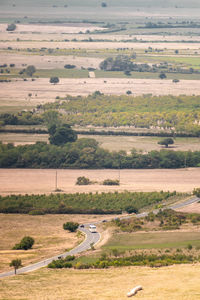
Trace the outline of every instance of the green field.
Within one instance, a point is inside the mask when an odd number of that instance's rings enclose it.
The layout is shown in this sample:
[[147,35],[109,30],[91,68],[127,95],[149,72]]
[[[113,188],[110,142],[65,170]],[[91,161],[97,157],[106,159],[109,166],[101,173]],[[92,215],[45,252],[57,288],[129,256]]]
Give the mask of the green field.
[[112,249],[116,248],[120,250],[146,249],[150,249],[177,248],[181,248],[185,247],[189,244],[198,247],[200,246],[200,242],[199,233],[191,231],[189,232],[182,232],[176,231],[178,232],[155,232],[147,233],[117,234],[113,235],[106,245],[102,248],[107,249]]

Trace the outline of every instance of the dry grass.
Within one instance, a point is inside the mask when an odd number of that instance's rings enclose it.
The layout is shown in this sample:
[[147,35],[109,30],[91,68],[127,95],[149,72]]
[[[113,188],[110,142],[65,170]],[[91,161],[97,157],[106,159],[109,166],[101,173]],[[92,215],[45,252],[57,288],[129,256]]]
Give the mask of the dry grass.
[[126,48],[135,50],[142,49],[146,49],[150,47],[160,49],[173,49],[184,50],[188,49],[193,50],[199,50],[199,43],[186,43],[182,43],[170,42],[172,43],[164,42],[159,43],[150,42],[142,43],[138,42],[132,43],[134,42],[114,42],[116,43],[110,42],[78,42],[48,41],[8,41],[4,42],[0,41],[0,48],[5,49],[9,47],[16,49],[33,48],[39,48],[43,47],[55,49],[55,48],[66,49],[71,49],[75,48],[84,49],[109,49]]
[[[95,26],[88,24],[75,23],[77,24],[69,23],[71,24],[53,25],[48,25],[28,24],[17,24],[17,27],[15,31],[17,33],[23,32],[24,33],[50,33],[57,33],[55,34],[63,33],[67,33],[65,34],[72,33],[79,33],[80,31],[85,32],[88,30],[92,30],[91,31],[96,30],[100,30],[104,29],[97,26]],[[0,24],[0,32],[6,32],[7,24]]]
[[2,285],[0,299],[27,299],[36,300],[40,299],[57,300],[81,300],[85,299],[90,300],[101,300],[114,299],[118,300],[127,299],[126,294],[134,287],[138,285],[142,285],[143,291],[139,292],[135,298],[149,300],[195,300],[200,299],[199,284],[200,286],[200,264],[195,265],[178,265],[156,269],[145,267],[134,267],[114,268],[103,270],[51,270],[45,269],[29,274],[17,276],[1,280]]
[[[73,78],[60,79],[59,84],[54,85],[50,84],[48,78],[39,78],[34,81],[29,80],[24,82],[20,79],[18,79],[9,83],[1,83],[0,98],[0,106],[20,105],[33,106],[43,103],[54,101],[57,96],[63,97],[67,94],[75,95],[88,95],[98,90],[106,94],[114,94],[118,95],[125,94],[127,90],[131,90],[134,95],[150,94],[157,95],[166,95],[170,94],[175,95],[185,94],[187,95],[200,94],[200,89],[199,80],[181,80],[179,84],[174,84],[171,80],[139,79],[113,78],[106,78],[106,84],[105,82],[105,78],[94,78],[72,79]],[[33,97],[27,97],[30,92]]]
[[[62,189],[65,193],[88,192],[103,192],[122,191],[126,190],[131,191],[141,191],[145,192],[150,191],[158,191],[163,190],[165,191],[190,192],[195,188],[199,187],[200,177],[200,172],[199,168],[189,168],[187,169],[158,169],[148,170],[144,169],[140,170],[118,170],[58,170],[58,188]],[[55,181],[56,171],[52,169],[0,169],[0,178],[1,182],[0,191],[0,195],[13,194],[32,194],[40,194],[44,193],[48,194],[54,191],[55,187]],[[88,178],[92,181],[102,182],[106,179],[118,179],[120,174],[120,186],[106,186],[98,184],[83,186],[79,186],[75,185],[76,181],[79,176],[84,176]]]
[[96,68],[98,68],[100,63],[103,59],[89,57],[69,56],[71,55],[63,56],[61,55],[57,56],[43,55],[45,56],[39,55],[25,55],[9,53],[10,52],[6,53],[2,53],[1,55],[1,59],[2,63],[5,63],[9,65],[10,63],[14,63],[17,69],[18,68],[24,68],[23,64],[29,65],[33,65],[38,69],[63,69],[65,64],[72,64],[76,66],[78,68],[84,67],[85,68],[91,67]]
[[[80,236],[75,233],[70,233],[62,228],[63,223],[70,221],[81,223],[86,223],[96,221],[97,216],[93,215],[52,215],[36,216],[13,214],[0,214],[0,272],[4,271],[9,269],[9,264],[12,259],[18,258],[22,259],[23,266],[52,256],[58,254],[63,253],[67,249],[73,248],[77,243],[84,239]],[[35,239],[35,243],[32,249],[27,251],[19,250],[11,250],[13,246],[21,240],[25,235],[31,236]],[[98,220],[106,219],[104,215],[98,217]]]

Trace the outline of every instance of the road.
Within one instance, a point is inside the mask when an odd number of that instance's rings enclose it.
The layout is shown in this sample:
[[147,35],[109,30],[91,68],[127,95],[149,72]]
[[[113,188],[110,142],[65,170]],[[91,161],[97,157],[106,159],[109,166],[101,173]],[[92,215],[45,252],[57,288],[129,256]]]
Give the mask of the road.
[[[84,228],[80,228],[79,226],[79,230],[84,233],[86,237],[84,241],[79,245],[73,249],[69,251],[62,254],[57,255],[47,259],[34,264],[28,265],[30,266],[23,267],[17,270],[17,274],[20,274],[33,271],[46,266],[54,260],[56,260],[60,258],[64,258],[69,255],[74,255],[82,252],[91,248],[91,244],[95,244],[94,245],[100,240],[100,235],[98,232],[94,233],[91,233],[88,228],[90,227],[87,225],[86,224]],[[3,273],[0,274],[0,278],[9,276],[14,275],[14,270],[11,271]]]
[[[83,228],[79,227],[79,230],[84,233],[86,237],[84,241],[79,245],[73,249],[69,251],[62,254],[58,255],[28,266],[24,267],[21,268],[17,270],[17,274],[20,274],[33,271],[46,266],[54,260],[56,260],[60,258],[64,258],[69,255],[74,255],[82,252],[87,250],[91,248],[91,244],[96,244],[100,239],[100,234],[97,232],[92,234],[89,230],[89,224],[85,224]],[[183,207],[199,201],[200,201],[200,199],[196,197],[194,197],[181,203],[174,204],[168,207],[168,208],[175,209]],[[7,277],[13,275],[14,275],[14,270],[12,271],[7,272],[3,273],[0,273],[0,278]],[[144,217],[148,215],[148,212],[144,212],[136,215],[139,218]],[[129,216],[122,217],[119,219],[126,219],[132,217],[131,215]],[[98,221],[93,224],[98,224],[102,223],[102,221]],[[155,210],[152,212],[157,213],[158,211],[159,210]]]

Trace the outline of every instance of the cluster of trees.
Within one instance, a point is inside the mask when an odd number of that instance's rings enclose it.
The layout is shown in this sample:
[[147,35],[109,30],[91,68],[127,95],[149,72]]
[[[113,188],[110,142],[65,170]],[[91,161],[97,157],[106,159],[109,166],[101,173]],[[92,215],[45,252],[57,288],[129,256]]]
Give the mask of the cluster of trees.
[[30,65],[28,66],[24,69],[23,69],[18,73],[21,75],[26,74],[28,76],[32,77],[33,75],[36,71],[36,69],[34,65]]
[[163,209],[165,210],[161,210],[156,214],[155,214],[151,211],[146,217],[138,219],[139,218],[132,217],[134,218],[124,219],[123,220],[117,219],[112,222],[119,227],[121,231],[126,232],[133,232],[141,230],[145,230],[149,227],[153,230],[174,230],[179,229],[182,224],[186,223],[199,224],[200,222],[200,214],[194,213],[189,213],[191,214],[176,212],[174,210],[168,209]]
[[42,112],[54,109],[57,110],[62,110],[68,112],[63,117],[65,121],[70,124],[101,126],[116,126],[133,126],[143,128],[158,127],[162,129],[170,129],[176,132],[190,133],[191,134],[200,135],[200,125],[199,127],[200,114],[199,110],[200,104],[200,96],[158,96],[160,97],[148,95],[134,97],[129,95],[115,96],[97,95],[95,94],[84,97],[79,96],[77,97],[68,96],[64,99],[60,99],[53,103],[46,104],[41,107]]
[[[124,71],[126,75],[131,75],[130,72],[150,72],[154,73],[159,72],[161,73],[159,75],[160,79],[164,79],[167,77],[165,73],[179,73],[186,74],[195,73],[199,73],[199,70],[196,70],[190,67],[191,68],[183,68],[179,66],[172,66],[172,65],[165,62],[157,64],[137,63],[132,62],[134,61],[132,60],[136,58],[136,55],[134,54],[130,56],[124,55],[119,55],[115,58],[111,57],[106,58],[105,60],[101,62],[99,66],[101,70],[106,71]],[[146,50],[151,52],[153,48]]]
[[85,214],[121,214],[124,210],[130,212],[130,209],[137,211],[142,208],[150,205],[154,205],[162,202],[175,195],[175,192],[172,193],[168,192],[151,192],[147,193],[137,192],[124,192],[120,193],[117,192],[113,193],[97,193],[93,194],[91,193],[61,194],[39,195],[13,195],[4,197],[0,196],[0,213],[14,213],[45,214],[43,213],[60,214],[78,213]]
[[113,169],[119,168],[124,169],[137,169],[170,168],[199,167],[200,163],[200,151],[172,151],[165,149],[158,151],[151,151],[145,154],[137,152],[134,148],[129,155],[125,151],[113,152],[100,148],[95,140],[83,138],[77,140],[73,143],[68,143],[62,146],[51,145],[44,142],[38,142],[33,145],[23,145],[15,146],[12,144],[0,144],[0,167],[3,168],[73,168],[80,169],[84,168],[91,169],[100,169],[104,168]]

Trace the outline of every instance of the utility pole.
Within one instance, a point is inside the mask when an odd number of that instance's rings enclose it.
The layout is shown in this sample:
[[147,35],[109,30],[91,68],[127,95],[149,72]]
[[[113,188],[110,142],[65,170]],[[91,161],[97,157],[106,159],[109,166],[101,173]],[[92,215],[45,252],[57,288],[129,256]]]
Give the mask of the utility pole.
[[55,191],[57,191],[57,169],[56,171],[55,184]]

